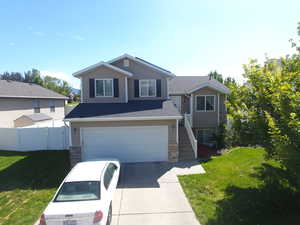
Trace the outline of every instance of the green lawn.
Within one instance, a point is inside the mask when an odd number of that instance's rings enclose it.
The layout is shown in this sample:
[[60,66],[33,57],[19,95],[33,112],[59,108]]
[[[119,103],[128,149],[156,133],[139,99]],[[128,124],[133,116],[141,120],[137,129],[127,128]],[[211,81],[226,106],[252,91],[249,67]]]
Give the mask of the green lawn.
[[207,173],[200,175],[188,175],[179,177],[180,182],[194,210],[197,217],[202,225],[292,225],[300,224],[300,216],[299,212],[300,206],[300,196],[293,184],[293,180],[284,169],[281,168],[277,162],[264,160],[264,149],[260,148],[236,148],[223,155],[202,163]]
[[0,151],[0,225],[15,225],[19,224],[26,225],[32,225],[39,217],[42,212],[55,192],[57,188],[68,172],[69,168],[68,151],[41,151],[26,153],[16,152]]
[[81,103],[79,102],[70,102],[72,103],[68,103],[67,106],[75,106]]

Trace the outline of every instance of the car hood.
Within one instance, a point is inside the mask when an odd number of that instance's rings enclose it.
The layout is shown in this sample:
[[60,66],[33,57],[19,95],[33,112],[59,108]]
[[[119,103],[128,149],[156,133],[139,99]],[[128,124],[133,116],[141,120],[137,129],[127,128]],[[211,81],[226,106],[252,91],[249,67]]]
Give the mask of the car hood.
[[82,216],[84,217],[90,214],[94,214],[97,210],[104,210],[104,206],[101,200],[94,200],[92,201],[85,201],[55,202],[50,202],[44,212],[46,219],[47,217],[56,218],[54,217],[61,218],[61,216],[63,216],[67,215],[71,217],[71,215],[76,214],[77,218]]

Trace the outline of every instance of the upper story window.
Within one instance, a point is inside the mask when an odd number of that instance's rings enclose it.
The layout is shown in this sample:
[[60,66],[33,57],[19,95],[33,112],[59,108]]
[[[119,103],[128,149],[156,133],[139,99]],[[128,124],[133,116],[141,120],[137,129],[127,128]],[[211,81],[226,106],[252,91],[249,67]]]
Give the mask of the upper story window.
[[196,97],[196,111],[211,112],[215,111],[215,96],[213,95],[199,95],[197,96]]
[[123,62],[123,66],[125,67],[129,67],[129,60],[128,59],[124,59]]
[[95,96],[98,97],[113,97],[113,79],[95,79]]
[[40,103],[39,99],[34,99],[33,102],[34,113],[40,113]]
[[55,112],[55,101],[53,100],[49,100],[50,113],[51,112]]
[[139,80],[139,84],[140,90],[139,89],[140,97],[156,97],[156,80]]

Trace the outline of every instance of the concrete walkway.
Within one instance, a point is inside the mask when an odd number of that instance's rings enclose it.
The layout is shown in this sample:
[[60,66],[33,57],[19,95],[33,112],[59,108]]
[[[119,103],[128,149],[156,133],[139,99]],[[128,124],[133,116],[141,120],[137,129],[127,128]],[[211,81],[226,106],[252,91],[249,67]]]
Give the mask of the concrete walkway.
[[142,163],[122,164],[121,173],[119,184],[113,203],[113,218],[112,225],[166,225],[170,224],[175,225],[199,225],[199,224],[177,178],[177,175],[181,175],[205,173],[205,172],[199,162],[193,161],[188,162],[170,163],[165,162],[159,163]]

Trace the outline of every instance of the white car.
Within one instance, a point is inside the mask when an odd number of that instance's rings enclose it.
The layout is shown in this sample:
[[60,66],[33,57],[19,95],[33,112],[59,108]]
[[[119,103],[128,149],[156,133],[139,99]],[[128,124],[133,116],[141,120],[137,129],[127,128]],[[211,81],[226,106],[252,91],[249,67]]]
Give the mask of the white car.
[[114,194],[116,190],[120,172],[120,163],[116,160],[102,160],[100,161],[91,161],[78,163],[70,172],[59,187],[54,197],[48,205],[40,219],[40,225],[110,225],[112,218],[112,202]]

